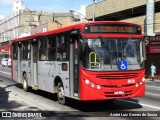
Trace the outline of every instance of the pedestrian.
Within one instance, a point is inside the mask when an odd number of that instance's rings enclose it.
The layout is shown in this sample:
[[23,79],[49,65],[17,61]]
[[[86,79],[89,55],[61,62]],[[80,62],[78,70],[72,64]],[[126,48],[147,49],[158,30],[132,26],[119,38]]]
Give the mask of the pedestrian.
[[152,62],[151,66],[151,70],[150,68],[151,72],[152,81],[154,81],[154,75],[156,72],[156,68]]

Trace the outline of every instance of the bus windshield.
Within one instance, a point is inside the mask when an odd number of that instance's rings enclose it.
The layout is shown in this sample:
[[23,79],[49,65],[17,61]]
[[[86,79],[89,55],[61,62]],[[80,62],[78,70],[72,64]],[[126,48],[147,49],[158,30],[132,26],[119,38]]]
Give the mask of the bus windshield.
[[141,46],[140,48],[140,43],[143,42],[139,39],[135,39],[131,38],[132,37],[122,39],[118,38],[105,38],[101,37],[94,39],[95,38],[89,39],[84,39],[83,46],[84,46],[82,52],[81,50],[81,55],[82,65],[84,69],[99,71],[113,71],[118,70],[116,71],[124,70],[119,68],[119,67],[121,63],[125,62],[126,68],[125,70],[135,70],[140,69],[144,66],[142,66],[142,62],[140,62],[142,55],[140,52],[142,48]]

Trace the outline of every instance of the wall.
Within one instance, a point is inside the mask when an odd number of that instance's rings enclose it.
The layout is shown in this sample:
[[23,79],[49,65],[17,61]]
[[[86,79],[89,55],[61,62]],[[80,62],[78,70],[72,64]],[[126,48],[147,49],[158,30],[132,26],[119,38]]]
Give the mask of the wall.
[[43,30],[47,30],[48,31],[56,29],[67,26],[79,23],[80,22],[62,22],[59,24],[58,24],[54,22],[50,22],[42,25],[37,26],[35,29],[35,33],[39,33],[46,32]]
[[[108,14],[113,13],[127,9],[132,8],[143,5],[145,5],[147,0],[104,0],[104,1],[96,3],[95,6],[95,14],[96,18],[98,16],[102,16]],[[93,11],[94,5],[89,5],[91,6],[87,6],[86,9],[86,17],[89,19],[91,19],[93,15]],[[155,2],[160,1],[160,0],[155,0]]]

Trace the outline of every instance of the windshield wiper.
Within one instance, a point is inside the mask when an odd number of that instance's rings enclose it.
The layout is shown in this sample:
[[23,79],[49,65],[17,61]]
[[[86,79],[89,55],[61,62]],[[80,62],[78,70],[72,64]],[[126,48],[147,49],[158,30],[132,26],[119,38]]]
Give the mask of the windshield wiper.
[[126,50],[131,41],[131,36],[130,36],[125,47],[124,47],[123,51],[127,51]]
[[106,45],[102,36],[99,36],[99,40],[100,39],[102,44],[104,44],[104,49],[105,47],[106,51],[110,53],[111,57],[111,70],[112,68],[112,50],[110,49],[111,48],[107,46],[109,45]]
[[124,50],[123,48],[122,51],[123,58],[126,58],[125,53],[125,52],[127,48],[131,42],[131,36],[130,36],[127,42],[128,43],[124,46]]
[[102,44],[104,44],[104,46],[107,52],[108,50],[111,54],[112,53],[111,49],[106,45],[102,36],[99,36],[100,39]]
[[[115,38],[116,50],[117,57],[118,59],[116,59],[116,63],[118,67],[119,57],[119,55],[118,51],[119,53],[118,48],[118,44],[117,46],[118,42],[116,38]],[[117,62],[117,60],[118,60],[118,61]]]

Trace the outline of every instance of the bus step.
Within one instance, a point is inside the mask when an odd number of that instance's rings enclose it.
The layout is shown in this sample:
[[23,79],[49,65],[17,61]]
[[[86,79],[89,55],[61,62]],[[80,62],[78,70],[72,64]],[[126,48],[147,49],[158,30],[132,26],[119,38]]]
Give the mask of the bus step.
[[38,87],[33,85],[32,88],[34,90],[38,90]]

